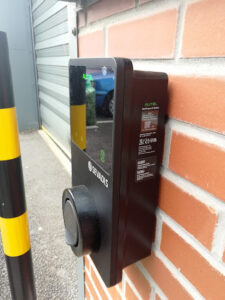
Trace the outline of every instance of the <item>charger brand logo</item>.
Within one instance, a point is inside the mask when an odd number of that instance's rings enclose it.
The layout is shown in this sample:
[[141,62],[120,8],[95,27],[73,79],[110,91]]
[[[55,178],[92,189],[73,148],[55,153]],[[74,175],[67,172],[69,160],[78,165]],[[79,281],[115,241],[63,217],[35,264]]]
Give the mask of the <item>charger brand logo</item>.
[[105,178],[104,175],[101,174],[100,171],[99,171],[92,165],[91,161],[88,161],[88,167],[89,171],[95,175],[105,186],[107,189],[108,187],[108,179]]

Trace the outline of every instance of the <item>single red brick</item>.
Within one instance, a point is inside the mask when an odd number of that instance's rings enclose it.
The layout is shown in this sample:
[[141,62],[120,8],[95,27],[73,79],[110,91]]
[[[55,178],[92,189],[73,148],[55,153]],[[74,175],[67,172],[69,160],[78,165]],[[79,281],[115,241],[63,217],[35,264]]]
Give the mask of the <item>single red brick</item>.
[[129,9],[135,7],[135,0],[112,0],[114,1],[108,0],[99,0],[98,2],[88,7],[88,23],[93,22],[98,20],[109,16]]
[[143,265],[152,277],[156,282],[163,292],[167,295],[169,299],[180,299],[184,300],[188,299],[189,300],[193,298],[187,293],[187,292],[173,276],[170,272],[160,260],[160,259],[156,257],[154,253],[149,257],[148,257],[141,261]]
[[170,10],[140,19],[136,19],[131,21],[114,25],[108,29],[108,42],[109,56],[121,56],[133,58],[173,58],[176,34],[177,12],[176,8]]
[[143,299],[149,299],[151,291],[151,287],[149,283],[139,269],[134,263],[133,265],[131,265],[125,269],[125,272],[131,281],[132,281],[136,288],[139,293]]
[[138,298],[134,292],[131,287],[128,283],[129,282],[126,282],[125,291],[125,299],[128,300],[138,300]]
[[177,119],[203,127],[223,133],[225,132],[225,120],[224,116],[225,106],[225,79],[214,78],[197,77],[169,76],[169,83],[170,99],[169,104],[169,115],[173,118]]
[[176,132],[173,132],[172,135],[170,154],[169,168],[173,171],[206,190],[222,200],[225,201],[225,187],[224,183],[225,173],[225,152],[218,147],[198,140],[193,138],[188,137]]
[[79,35],[78,42],[79,57],[100,57],[104,56],[104,34],[102,30],[100,30],[98,31],[80,36]]
[[201,255],[188,244],[170,228],[164,223],[162,229],[162,234],[161,249],[168,258],[184,275],[196,288],[206,299],[224,300],[225,290],[225,277],[211,266]]
[[225,6],[225,1],[217,0],[206,0],[204,1],[199,1],[188,5],[185,20],[184,32],[183,36],[182,55],[185,57],[196,57],[225,56],[225,20],[224,16]]
[[[214,210],[208,207],[189,194],[183,191],[177,186],[165,178],[161,178],[160,190],[159,195],[159,206],[163,211],[177,222],[189,232],[193,235],[206,247],[211,250],[212,243],[214,231],[216,224],[217,220],[217,216]],[[204,224],[204,226],[201,225]]]

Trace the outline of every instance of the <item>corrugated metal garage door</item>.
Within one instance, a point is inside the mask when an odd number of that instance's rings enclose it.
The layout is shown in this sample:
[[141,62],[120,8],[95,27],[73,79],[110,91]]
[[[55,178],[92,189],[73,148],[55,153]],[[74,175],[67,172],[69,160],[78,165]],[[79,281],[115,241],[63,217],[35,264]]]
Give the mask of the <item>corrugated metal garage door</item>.
[[32,0],[32,7],[33,29],[34,34],[38,82],[41,120],[43,126],[54,138],[60,145],[65,150],[70,153],[70,137],[69,114],[69,93],[68,70],[68,62],[70,57],[76,57],[77,53],[76,46],[76,39],[72,34],[72,30],[76,25],[76,21],[75,4],[68,3],[55,0]]

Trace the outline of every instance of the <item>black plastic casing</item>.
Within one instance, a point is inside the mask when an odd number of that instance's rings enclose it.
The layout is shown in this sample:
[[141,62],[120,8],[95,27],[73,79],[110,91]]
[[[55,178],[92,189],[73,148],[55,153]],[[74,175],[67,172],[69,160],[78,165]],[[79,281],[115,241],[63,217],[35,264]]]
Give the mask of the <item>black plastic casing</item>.
[[[162,157],[164,133],[164,123],[167,106],[167,88],[168,82],[166,74],[140,71],[133,71],[132,63],[129,59],[115,58],[98,58],[94,59],[75,59],[70,61],[70,66],[100,67],[104,65],[112,67],[115,76],[114,99],[113,155],[112,174],[110,175],[91,159],[88,154],[72,142],[72,186],[85,185],[92,196],[98,214],[100,231],[100,246],[97,251],[91,252],[91,257],[105,283],[109,287],[121,281],[123,268],[149,255],[151,251],[151,247],[155,226],[155,210],[157,205],[159,181],[159,169]],[[159,108],[156,137],[157,141],[154,145],[157,158],[155,176],[137,182],[137,161],[145,156],[138,154],[143,107],[146,102],[156,102]],[[89,169],[90,162],[108,181],[108,187],[101,182]],[[75,94],[74,81],[70,77],[70,95]]]

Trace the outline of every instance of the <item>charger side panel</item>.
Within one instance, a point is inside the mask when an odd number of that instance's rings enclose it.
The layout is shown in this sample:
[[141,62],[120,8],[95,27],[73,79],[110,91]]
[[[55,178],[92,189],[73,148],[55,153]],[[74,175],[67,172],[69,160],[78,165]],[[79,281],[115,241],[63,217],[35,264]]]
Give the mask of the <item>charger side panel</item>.
[[130,113],[129,121],[125,122],[123,145],[123,160],[121,166],[121,198],[119,232],[123,232],[122,242],[119,246],[118,252],[121,256],[123,268],[149,255],[151,250],[151,245],[154,238],[155,226],[155,212],[158,200],[159,184],[159,171],[162,159],[164,136],[165,120],[165,116],[167,112],[167,105],[168,99],[167,90],[168,82],[167,75],[163,73],[159,73],[139,71],[134,71],[132,85],[132,94],[131,101],[125,101],[125,110]]

